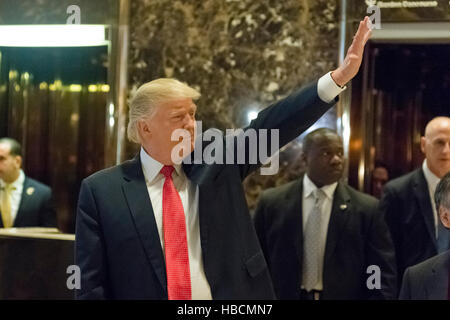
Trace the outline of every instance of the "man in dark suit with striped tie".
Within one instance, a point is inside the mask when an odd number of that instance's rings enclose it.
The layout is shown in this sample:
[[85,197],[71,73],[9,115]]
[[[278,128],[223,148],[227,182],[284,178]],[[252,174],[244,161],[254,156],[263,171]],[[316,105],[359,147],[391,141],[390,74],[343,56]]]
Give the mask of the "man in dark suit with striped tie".
[[[261,246],[267,261],[277,297],[283,299],[319,300],[392,299],[396,298],[396,270],[393,244],[386,224],[381,213],[377,209],[377,199],[356,190],[340,180],[344,169],[344,161],[342,140],[335,131],[327,128],[320,128],[308,134],[303,140],[303,157],[306,167],[306,173],[297,180],[264,192],[255,211],[254,224]],[[375,269],[378,274],[379,287],[370,285],[369,276]]]
[[384,215],[392,236],[395,248],[399,280],[398,288],[400,289],[404,271],[409,267],[450,249],[450,235],[440,223],[433,196],[440,179],[450,170],[450,117],[436,117],[427,124],[424,135],[421,139],[421,150],[426,155],[421,167],[405,175],[390,181],[384,188],[384,194],[380,201],[380,208]]
[[[440,254],[424,261],[414,266],[407,268],[404,274],[400,295],[400,299],[407,300],[450,300],[450,249]],[[441,224],[450,234],[450,171],[442,178],[436,188],[434,196],[437,211],[439,215]]]

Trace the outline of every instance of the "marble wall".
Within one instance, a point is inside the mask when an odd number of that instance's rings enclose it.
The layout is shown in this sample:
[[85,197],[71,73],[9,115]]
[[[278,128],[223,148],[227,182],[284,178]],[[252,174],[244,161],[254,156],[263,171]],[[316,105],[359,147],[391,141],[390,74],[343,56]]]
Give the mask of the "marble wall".
[[[175,1],[171,0],[132,0],[130,11],[130,29],[129,80],[131,92],[143,83],[161,77],[174,77],[199,89],[203,95],[198,102],[198,119],[203,121],[203,128],[216,127],[221,129],[241,127],[248,124],[247,112],[260,110],[274,101],[287,95],[295,88],[314,80],[336,67],[338,47],[339,11],[338,0],[200,0]],[[250,175],[245,182],[249,206],[253,208],[261,189],[282,184],[298,176],[302,166],[299,159],[301,149],[298,141],[294,141],[280,154],[280,174],[273,176]],[[335,111],[331,110],[322,121],[328,122],[328,126],[335,126]],[[138,148],[130,143],[127,147],[127,156],[131,158]]]

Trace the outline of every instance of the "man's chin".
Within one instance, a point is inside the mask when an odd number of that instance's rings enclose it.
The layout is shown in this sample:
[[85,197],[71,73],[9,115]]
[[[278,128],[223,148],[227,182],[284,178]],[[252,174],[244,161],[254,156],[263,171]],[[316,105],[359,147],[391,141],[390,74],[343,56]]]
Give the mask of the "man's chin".
[[327,185],[329,185],[339,181],[341,179],[342,175],[342,173],[338,173],[338,174],[335,172],[333,172],[329,174],[329,178],[327,182]]

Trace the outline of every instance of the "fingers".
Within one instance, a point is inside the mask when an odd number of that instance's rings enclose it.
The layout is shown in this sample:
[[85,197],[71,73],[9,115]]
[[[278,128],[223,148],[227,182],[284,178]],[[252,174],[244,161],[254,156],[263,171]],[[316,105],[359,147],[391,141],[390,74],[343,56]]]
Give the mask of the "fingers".
[[355,44],[360,47],[363,47],[370,37],[372,30],[372,25],[370,20],[368,16],[367,16],[361,21],[360,21],[358,29],[354,37],[353,42]]
[[366,34],[364,40],[364,44],[366,44],[366,43],[369,39],[372,33],[372,30],[369,30]]

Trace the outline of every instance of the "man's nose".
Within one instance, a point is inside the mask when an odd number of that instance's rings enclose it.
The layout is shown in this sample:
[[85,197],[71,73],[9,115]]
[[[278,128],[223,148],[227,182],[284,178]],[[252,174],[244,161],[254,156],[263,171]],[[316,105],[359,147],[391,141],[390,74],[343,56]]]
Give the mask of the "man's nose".
[[338,154],[334,154],[332,157],[331,162],[333,164],[341,164],[343,160],[342,158],[343,157]]
[[446,142],[444,146],[443,153],[450,153],[450,141]]
[[192,130],[194,128],[195,124],[195,118],[192,116],[188,115],[184,118],[184,122],[183,126],[185,129]]

